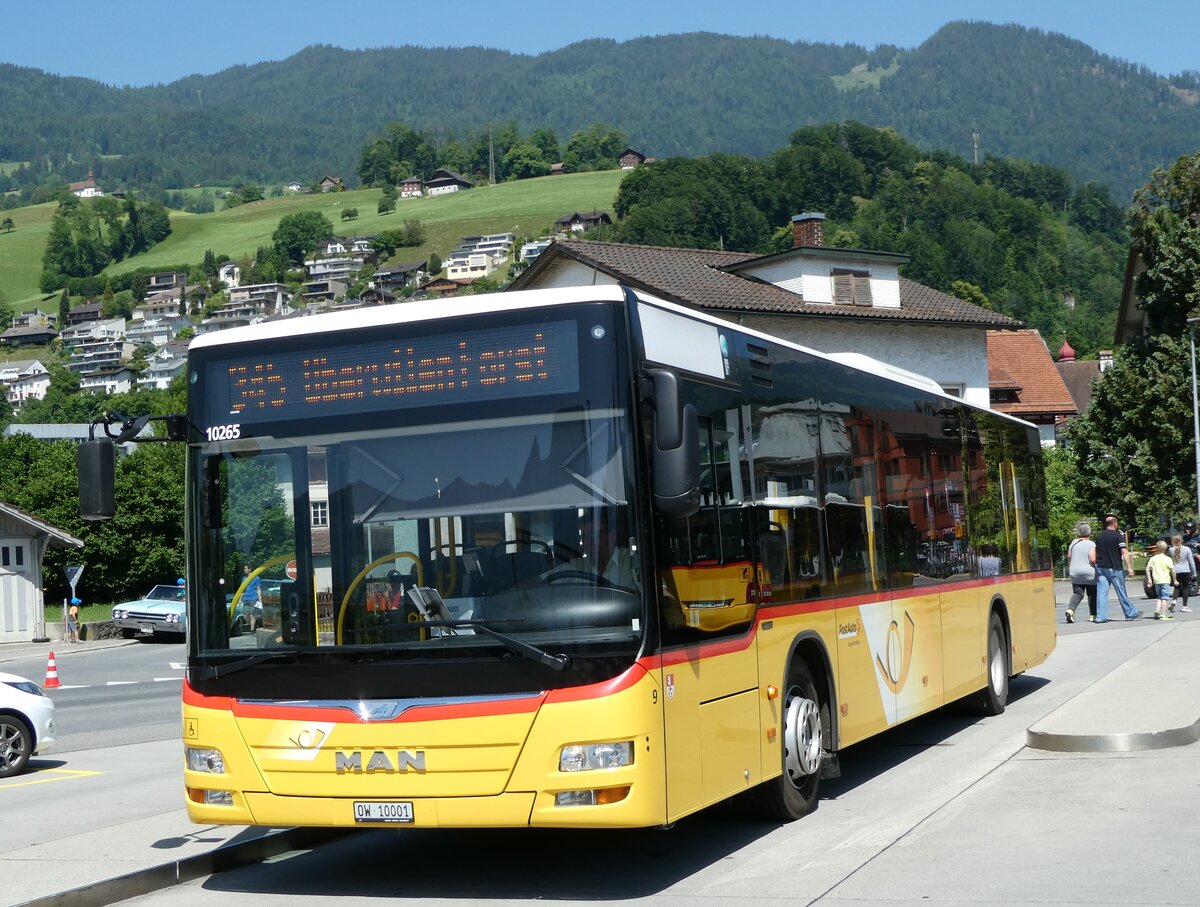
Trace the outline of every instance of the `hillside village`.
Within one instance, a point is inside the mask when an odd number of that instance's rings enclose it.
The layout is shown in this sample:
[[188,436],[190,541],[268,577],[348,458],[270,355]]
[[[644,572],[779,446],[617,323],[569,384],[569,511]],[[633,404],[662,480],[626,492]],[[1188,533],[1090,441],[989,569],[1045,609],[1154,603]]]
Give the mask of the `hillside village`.
[[[371,245],[372,235],[335,236],[321,243],[303,263],[307,280],[296,293],[285,283],[243,284],[240,264],[229,260],[218,267],[217,278],[229,300],[216,307],[206,306],[211,294],[207,284],[189,284],[186,271],[170,271],[147,274],[147,294],[128,317],[105,318],[101,302],[91,298],[70,309],[65,323],[58,323],[58,314],[37,307],[14,314],[12,326],[0,334],[0,349],[62,350],[68,370],[78,376],[81,391],[113,395],[144,387],[162,390],[184,369],[190,337],[266,321],[396,302],[401,299],[453,295],[505,268],[517,270],[526,267],[556,240],[612,221],[606,211],[566,213],[555,222],[557,233],[518,244],[514,232],[464,236],[444,260],[441,274],[431,273],[428,261],[394,258],[381,263]],[[45,355],[0,363],[0,381],[15,412],[29,399],[43,399],[51,383]],[[366,267],[372,272],[363,292],[350,296],[351,283]],[[146,363],[139,369],[134,363],[139,353]],[[427,186],[411,191],[433,191]]]

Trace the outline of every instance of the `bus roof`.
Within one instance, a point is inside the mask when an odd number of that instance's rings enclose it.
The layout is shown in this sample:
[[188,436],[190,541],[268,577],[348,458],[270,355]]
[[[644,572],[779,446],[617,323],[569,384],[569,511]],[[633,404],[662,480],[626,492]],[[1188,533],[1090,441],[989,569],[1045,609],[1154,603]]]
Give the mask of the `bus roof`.
[[341,312],[285,317],[247,326],[198,335],[191,343],[190,349],[199,349],[230,344],[310,335],[318,332],[350,330],[530,308],[591,302],[622,302],[625,290],[616,285],[593,286],[507,292],[461,297],[422,300],[379,306],[373,306]]
[[[430,299],[362,308],[341,312],[286,317],[247,326],[198,335],[190,345],[190,350],[240,343],[311,335],[319,332],[350,330],[532,308],[594,302],[620,303],[625,300],[627,289],[617,284],[501,292],[462,297]],[[841,364],[963,405],[972,406],[959,398],[945,393],[933,380],[859,353],[827,353],[772,335],[736,324],[708,313],[645,293],[634,291],[640,302],[696,320],[732,330],[773,343],[781,344],[820,359]],[[1032,424],[1013,416],[988,409],[994,414],[1027,427]]]

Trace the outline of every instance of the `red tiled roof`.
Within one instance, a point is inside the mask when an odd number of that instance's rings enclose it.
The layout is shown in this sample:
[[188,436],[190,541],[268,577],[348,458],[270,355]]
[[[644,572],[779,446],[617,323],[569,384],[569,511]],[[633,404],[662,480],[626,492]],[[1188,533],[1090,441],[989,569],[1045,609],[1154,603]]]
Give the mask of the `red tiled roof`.
[[837,305],[806,302],[800,294],[750,276],[724,270],[763,257],[750,253],[702,250],[566,239],[554,242],[512,283],[511,290],[537,287],[541,279],[576,261],[609,275],[628,286],[683,304],[715,312],[775,313],[822,317],[968,325],[996,328],[1018,328],[1021,322],[904,278],[899,278],[900,308]]
[[1075,415],[1077,408],[1060,375],[1040,334],[1035,330],[987,331],[987,342],[989,373],[989,387],[993,389],[1017,389],[1018,403],[993,402],[992,407],[997,411],[1021,416],[1044,415]]

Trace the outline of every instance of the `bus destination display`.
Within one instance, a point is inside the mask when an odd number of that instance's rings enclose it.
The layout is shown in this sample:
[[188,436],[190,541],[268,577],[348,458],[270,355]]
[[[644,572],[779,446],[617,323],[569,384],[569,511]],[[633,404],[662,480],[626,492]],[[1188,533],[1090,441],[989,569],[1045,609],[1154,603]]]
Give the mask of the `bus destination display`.
[[333,412],[348,413],[574,392],[578,390],[577,325],[570,320],[528,325],[492,328],[400,340],[379,340],[291,352],[262,352],[251,356],[224,358],[209,365],[210,425],[228,421],[276,421]]

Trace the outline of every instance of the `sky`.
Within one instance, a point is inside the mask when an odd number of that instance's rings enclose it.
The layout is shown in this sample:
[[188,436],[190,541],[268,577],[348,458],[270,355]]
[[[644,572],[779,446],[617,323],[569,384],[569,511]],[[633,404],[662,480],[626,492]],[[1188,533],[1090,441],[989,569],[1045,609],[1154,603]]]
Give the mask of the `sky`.
[[397,0],[365,0],[336,4],[309,0],[44,0],[33,6],[17,0],[0,0],[0,22],[31,29],[20,37],[10,32],[0,46],[0,62],[32,67],[60,75],[82,76],[114,85],[163,84],[194,73],[210,74],[235,65],[283,59],[312,44],[329,44],[349,49],[411,44],[442,47],[481,46],[533,55],[594,37],[625,41],[640,36],[702,31],[736,35],[763,35],[787,40],[875,46],[888,43],[904,48],[916,47],[947,22],[961,19],[1018,24],[1066,34],[1105,54],[1144,65],[1163,76],[1200,68],[1200,3],[1195,0],[1153,0],[1137,5],[1111,0],[837,0],[822,2],[811,0],[668,0],[664,2],[499,4],[477,0],[415,4]]

